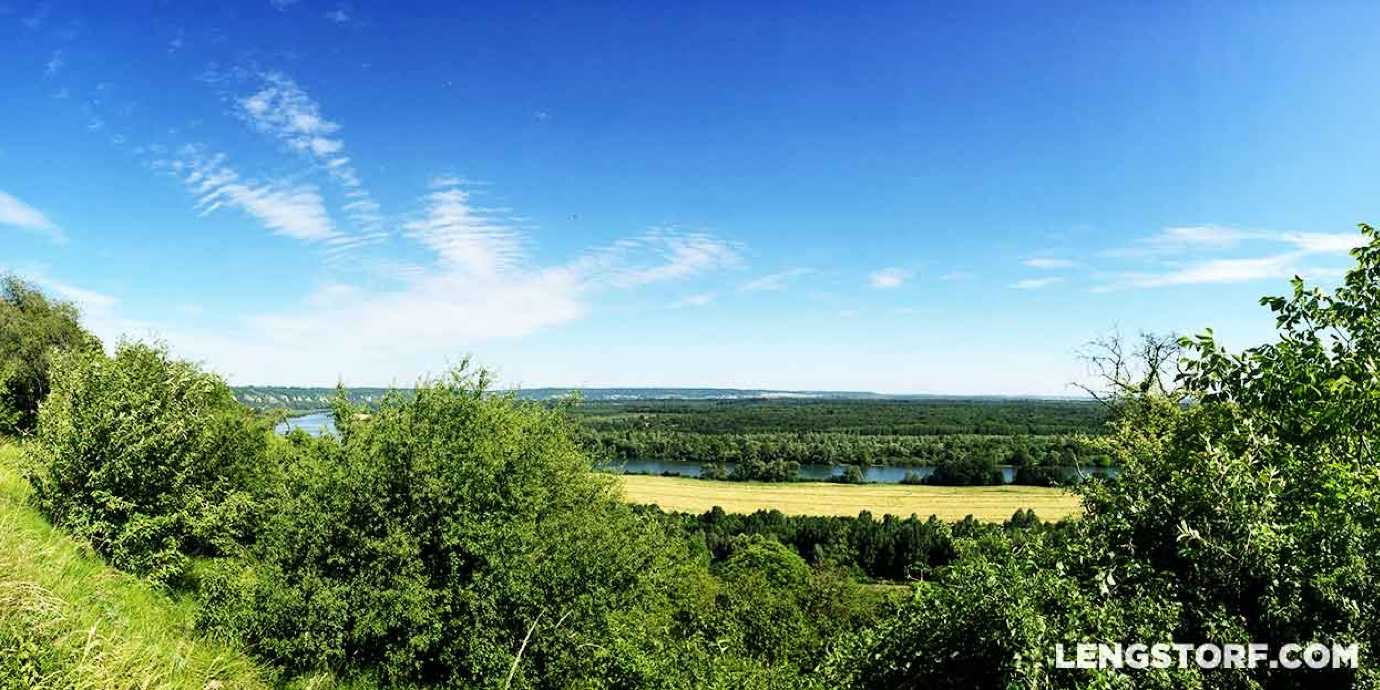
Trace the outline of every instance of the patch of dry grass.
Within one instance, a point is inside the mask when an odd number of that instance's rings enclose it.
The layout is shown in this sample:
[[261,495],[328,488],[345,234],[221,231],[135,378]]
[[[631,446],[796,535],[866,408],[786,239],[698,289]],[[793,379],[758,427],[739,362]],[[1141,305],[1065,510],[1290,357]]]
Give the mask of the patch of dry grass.
[[750,513],[760,509],[774,509],[792,515],[855,516],[864,509],[879,517],[885,514],[927,517],[932,514],[946,521],[959,520],[970,514],[976,519],[995,522],[1009,519],[1017,509],[1033,509],[1040,518],[1053,521],[1081,511],[1077,497],[1061,489],[1020,486],[946,487],[885,484],[850,485],[812,482],[774,483],[714,481],[685,478],[639,475],[621,476],[626,501],[643,504],[655,504],[668,511],[705,512],[718,505],[728,512]]

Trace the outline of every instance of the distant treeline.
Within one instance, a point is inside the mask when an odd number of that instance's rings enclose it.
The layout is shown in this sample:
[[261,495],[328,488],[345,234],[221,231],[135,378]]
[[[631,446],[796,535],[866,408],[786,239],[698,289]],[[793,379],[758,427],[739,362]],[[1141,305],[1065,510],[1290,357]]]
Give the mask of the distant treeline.
[[888,515],[878,518],[865,511],[855,517],[789,516],[775,510],[761,510],[749,515],[729,513],[717,507],[700,515],[664,512],[656,506],[639,506],[639,511],[656,516],[686,533],[702,539],[713,561],[720,562],[731,554],[735,538],[745,535],[768,537],[790,548],[812,566],[842,568],[859,576],[875,580],[904,581],[928,577],[957,558],[956,540],[1004,534],[1013,539],[1032,532],[1045,533],[1063,529],[1065,523],[1042,522],[1032,510],[1017,510],[1011,519],[1001,524],[979,522],[971,517],[954,523],[946,523],[932,516],[924,520],[914,515],[904,518]]
[[1019,400],[974,398],[970,399],[841,400],[763,400],[588,402],[577,407],[576,414],[586,427],[598,432],[622,432],[626,431],[725,434],[840,432],[857,435],[914,436],[973,435],[1051,435],[1101,432],[1106,419],[1105,407],[1088,401]]
[[[765,389],[686,388],[586,388],[546,387],[492,391],[497,394],[511,394],[523,400],[550,401],[577,397],[586,402],[620,404],[639,403],[657,405],[664,403],[719,403],[745,401],[774,402],[857,402],[878,401],[901,402],[970,402],[983,403],[1020,402],[1013,399],[891,395],[851,391],[780,391]],[[238,400],[257,411],[285,410],[291,412],[301,412],[321,410],[328,408],[338,389],[330,387],[275,386],[239,386],[231,388]],[[348,391],[351,402],[375,406],[390,389],[406,396],[411,394],[411,388],[365,388],[353,388]]]
[[334,388],[262,386],[240,386],[232,389],[235,398],[243,404],[259,412],[275,411],[300,412],[316,411],[329,409],[337,394],[344,394],[351,405],[377,406],[392,389],[384,388],[357,388],[339,391]]
[[586,432],[585,444],[598,456],[614,460],[658,459],[708,464],[732,462],[737,463],[782,462],[804,464],[940,465],[954,459],[977,457],[995,464],[1069,466],[1105,463],[1105,458],[1086,436],[996,436],[962,435],[931,436],[863,435],[840,432],[752,433],[713,434],[623,430]]
[[855,465],[840,480],[861,481],[861,465],[931,466],[937,469],[924,483],[963,485],[1003,483],[997,465],[1015,465],[1017,483],[1054,486],[1068,474],[1055,468],[1108,464],[1095,439],[1107,421],[1103,406],[1077,401],[966,399],[870,400],[772,400],[728,401],[648,401],[581,404],[571,409],[584,432],[582,442],[596,456],[613,462],[652,459],[704,464],[706,478],[770,481],[794,481],[801,464]]

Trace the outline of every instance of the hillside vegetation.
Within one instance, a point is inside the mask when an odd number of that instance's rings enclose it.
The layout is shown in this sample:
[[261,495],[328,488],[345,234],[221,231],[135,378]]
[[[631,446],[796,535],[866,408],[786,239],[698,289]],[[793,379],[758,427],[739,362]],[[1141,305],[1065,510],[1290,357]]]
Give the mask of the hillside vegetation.
[[195,629],[195,611],[190,602],[174,599],[143,580],[119,572],[104,564],[85,544],[54,529],[29,503],[30,490],[18,473],[19,449],[0,441],[0,688],[69,690],[168,689],[202,690],[212,688],[251,690],[270,687],[268,674],[238,649],[204,638]]

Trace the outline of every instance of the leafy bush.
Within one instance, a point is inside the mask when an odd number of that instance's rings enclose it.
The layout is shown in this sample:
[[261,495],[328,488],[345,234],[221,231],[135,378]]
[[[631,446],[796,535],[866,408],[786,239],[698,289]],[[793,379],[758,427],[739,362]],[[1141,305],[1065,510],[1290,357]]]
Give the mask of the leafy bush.
[[770,460],[753,457],[746,457],[739,461],[729,476],[730,479],[744,481],[784,482],[798,479],[799,464],[793,461],[776,459]]
[[[1292,295],[1261,300],[1277,314],[1276,341],[1232,355],[1219,346],[1210,332],[1181,342],[1186,351],[1176,389],[1163,384],[1160,358],[1150,362],[1143,380],[1113,380],[1116,413],[1105,451],[1122,469],[1119,480],[1080,482],[1086,513],[1074,531],[1052,532],[1017,546],[964,544],[964,554],[933,584],[923,585],[896,617],[848,639],[831,659],[829,670],[836,686],[859,688],[1027,687],[1032,688],[1120,687],[1281,688],[1380,686],[1380,667],[1368,661],[1380,647],[1380,472],[1372,442],[1380,431],[1380,318],[1380,233],[1362,226],[1370,243],[1353,251],[1358,264],[1330,295],[1294,279]],[[1330,643],[1359,645],[1361,668],[1306,671],[1239,669],[1153,671],[1054,669],[1053,646],[1092,640],[1152,643]]]
[[1015,471],[1012,483],[1019,485],[1055,487],[1071,483],[1076,474],[1076,469],[1072,468],[1044,465],[1027,465],[1018,466]]
[[567,687],[580,681],[592,687],[640,687],[677,675],[664,648],[671,622],[667,597],[685,560],[673,558],[668,537],[654,519],[639,516],[621,501],[612,477],[594,472],[575,442],[563,412],[488,391],[486,376],[463,367],[446,378],[419,386],[414,397],[390,396],[373,412],[338,402],[335,416],[341,439],[295,437],[275,450],[284,454],[285,484],[246,560],[220,563],[206,576],[202,626],[240,637],[256,653],[293,670],[373,668],[384,681],[500,687],[511,674],[512,687]]
[[1060,564],[1070,557],[1063,547],[1038,534],[1027,534],[1016,544],[1000,533],[989,533],[982,538],[965,542],[959,559],[935,580],[918,583],[910,600],[894,615],[858,634],[843,638],[823,670],[832,687],[874,690],[1004,688],[1171,688],[1196,687],[1187,681],[1195,671],[1136,670],[1134,682],[1121,671],[1060,670],[1053,665],[1054,646],[1091,640],[1165,642],[1180,610],[1166,595],[1167,583],[1145,581],[1142,588],[1110,594],[1106,588],[1073,576]]
[[821,659],[818,653],[839,633],[856,627],[860,621],[871,619],[875,602],[868,599],[859,586],[846,576],[832,571],[811,569],[796,553],[776,540],[760,535],[741,535],[730,540],[727,557],[714,569],[721,581],[717,604],[720,613],[732,622],[724,627],[734,633],[720,641],[729,641],[746,656],[771,664],[782,663],[812,669]]
[[92,352],[99,351],[100,342],[80,326],[76,308],[69,303],[52,300],[30,285],[12,276],[0,277],[0,433],[27,433],[33,430],[40,404],[50,389],[49,360],[55,350],[70,349]]
[[862,484],[866,482],[864,470],[859,465],[847,465],[843,473],[829,477],[829,481],[836,483],[853,484]]
[[112,359],[95,350],[71,350],[54,354],[51,360],[52,392],[41,408],[36,439],[26,447],[27,467],[36,505],[55,523],[87,541],[116,567],[145,575],[157,582],[168,583],[185,573],[189,555],[223,553],[245,538],[258,518],[254,487],[264,481],[260,459],[268,431],[234,400],[223,380],[188,363],[171,359],[165,350],[147,345],[123,343]]
[[939,461],[930,475],[926,478],[925,483],[933,485],[952,486],[995,485],[1004,483],[1002,474],[991,457],[984,455],[965,455],[959,456],[949,455]]

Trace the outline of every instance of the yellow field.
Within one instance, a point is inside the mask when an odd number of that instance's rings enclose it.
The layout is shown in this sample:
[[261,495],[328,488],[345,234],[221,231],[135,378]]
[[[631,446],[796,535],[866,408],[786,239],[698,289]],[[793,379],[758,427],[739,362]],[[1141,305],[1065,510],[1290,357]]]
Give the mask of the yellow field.
[[1055,520],[1080,512],[1078,498],[1061,489],[1022,486],[946,487],[883,484],[851,485],[812,482],[788,483],[726,482],[662,476],[626,475],[622,477],[626,501],[642,504],[656,504],[667,511],[704,512],[717,505],[730,512],[750,513],[760,509],[776,509],[791,515],[853,516],[866,509],[878,517],[886,514],[927,517],[932,514],[946,521],[963,519],[967,514],[984,521],[1004,521],[1019,509],[1032,508],[1043,520]]

